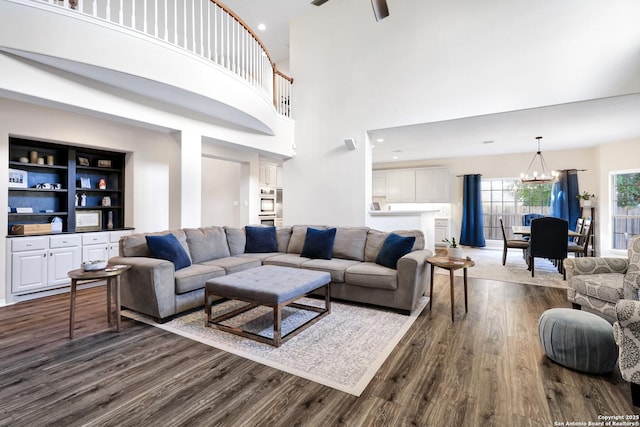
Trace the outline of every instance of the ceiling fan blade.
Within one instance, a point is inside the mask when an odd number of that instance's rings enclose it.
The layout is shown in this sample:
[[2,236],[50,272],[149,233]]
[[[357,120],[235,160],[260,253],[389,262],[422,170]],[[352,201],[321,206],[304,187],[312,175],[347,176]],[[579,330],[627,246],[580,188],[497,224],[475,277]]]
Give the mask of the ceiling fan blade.
[[376,20],[377,21],[379,21],[389,16],[389,11],[388,7],[387,2],[386,0],[371,0]]
[[312,0],[311,3],[312,4],[316,6],[320,6],[328,1],[329,0]]

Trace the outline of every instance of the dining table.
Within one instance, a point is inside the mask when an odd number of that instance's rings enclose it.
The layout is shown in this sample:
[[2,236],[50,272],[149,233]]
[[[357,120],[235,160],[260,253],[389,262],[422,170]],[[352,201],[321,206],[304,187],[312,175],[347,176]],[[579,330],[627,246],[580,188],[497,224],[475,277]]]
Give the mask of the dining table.
[[[526,236],[530,236],[531,232],[531,227],[529,226],[515,225],[513,227],[512,225],[512,230],[513,234]],[[581,235],[582,234],[572,230],[568,230],[568,236],[571,237],[580,237]]]

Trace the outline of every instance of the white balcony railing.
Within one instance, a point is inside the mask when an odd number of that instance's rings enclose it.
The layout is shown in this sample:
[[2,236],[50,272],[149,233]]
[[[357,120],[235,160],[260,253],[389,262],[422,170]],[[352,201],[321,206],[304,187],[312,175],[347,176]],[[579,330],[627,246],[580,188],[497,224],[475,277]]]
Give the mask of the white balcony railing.
[[189,51],[215,63],[238,75],[271,98],[278,113],[291,118],[290,95],[293,79],[278,71],[261,41],[253,31],[243,21],[224,5],[215,0],[34,0],[73,10],[91,18],[102,20],[140,32]]

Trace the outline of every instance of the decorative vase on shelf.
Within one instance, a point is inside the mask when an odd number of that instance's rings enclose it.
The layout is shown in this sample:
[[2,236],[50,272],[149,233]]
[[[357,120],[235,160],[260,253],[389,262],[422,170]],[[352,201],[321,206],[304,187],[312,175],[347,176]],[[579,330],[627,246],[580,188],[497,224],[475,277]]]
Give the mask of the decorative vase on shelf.
[[113,213],[112,211],[108,211],[108,218],[107,225],[107,229],[112,229],[114,228],[113,219]]

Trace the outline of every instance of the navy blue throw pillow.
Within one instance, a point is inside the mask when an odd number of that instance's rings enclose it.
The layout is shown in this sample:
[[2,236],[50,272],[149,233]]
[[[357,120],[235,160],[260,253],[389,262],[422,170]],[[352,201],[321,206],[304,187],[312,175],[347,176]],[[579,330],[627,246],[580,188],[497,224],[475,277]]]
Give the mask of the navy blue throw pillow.
[[259,227],[253,226],[245,226],[246,240],[245,249],[245,253],[262,253],[277,252],[276,226]]
[[403,256],[411,252],[412,249],[415,242],[415,237],[403,237],[394,233],[390,233],[385,240],[381,249],[376,259],[376,263],[390,268],[397,269],[397,261]]
[[323,259],[330,260],[332,257],[332,250],[336,233],[336,228],[332,228],[324,230],[320,230],[311,228],[307,228],[304,244],[300,256],[315,259]]
[[191,265],[191,261],[189,256],[176,237],[172,234],[166,234],[168,235],[156,236],[146,236],[147,245],[150,251],[155,258],[164,259],[170,261],[174,264],[176,271]]

